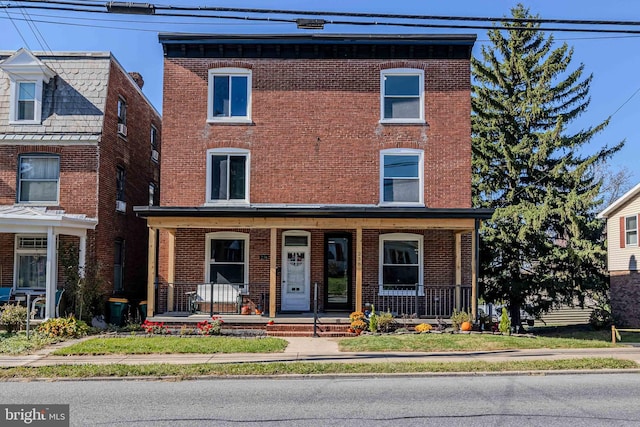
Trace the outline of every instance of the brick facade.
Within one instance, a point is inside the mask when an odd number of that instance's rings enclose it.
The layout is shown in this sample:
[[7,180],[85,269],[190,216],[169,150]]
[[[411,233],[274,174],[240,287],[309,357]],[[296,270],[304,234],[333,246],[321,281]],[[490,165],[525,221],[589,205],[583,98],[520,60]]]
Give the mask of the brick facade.
[[623,327],[623,326],[640,327],[640,307],[637,302],[640,301],[640,274],[636,271],[612,271],[610,274],[610,290],[611,308],[616,326]]

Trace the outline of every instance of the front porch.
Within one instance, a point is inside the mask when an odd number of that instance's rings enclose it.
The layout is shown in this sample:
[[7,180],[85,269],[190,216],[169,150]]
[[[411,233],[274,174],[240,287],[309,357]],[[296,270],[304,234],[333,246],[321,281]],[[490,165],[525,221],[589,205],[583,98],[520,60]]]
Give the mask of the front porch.
[[169,318],[205,315],[239,316],[248,319],[257,318],[256,309],[268,318],[284,318],[290,313],[300,320],[310,317],[315,310],[329,317],[334,309],[346,313],[344,319],[348,322],[348,313],[374,305],[377,311],[391,311],[398,319],[448,319],[455,309],[477,313],[477,232],[480,220],[489,217],[490,211],[471,209],[383,208],[373,207],[318,207],[314,206],[275,208],[258,206],[231,208],[208,208],[136,207],[137,214],[146,218],[149,229],[149,254],[159,253],[157,258],[149,255],[147,315],[151,320],[160,316]]

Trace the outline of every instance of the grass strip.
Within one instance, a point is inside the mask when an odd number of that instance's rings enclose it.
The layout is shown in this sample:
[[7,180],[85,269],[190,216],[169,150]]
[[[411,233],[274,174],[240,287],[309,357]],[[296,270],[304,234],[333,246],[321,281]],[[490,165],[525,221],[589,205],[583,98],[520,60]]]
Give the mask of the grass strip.
[[137,337],[99,337],[80,342],[54,351],[53,355],[97,355],[120,354],[164,354],[187,353],[202,354],[225,353],[269,353],[282,352],[288,344],[287,340],[271,337],[257,337],[245,338],[216,336],[202,337],[135,336]]
[[202,364],[176,365],[172,364],[156,364],[134,365],[115,364],[107,365],[63,365],[32,367],[16,367],[0,369],[0,380],[44,378],[140,377],[164,377],[168,376],[186,379],[202,376],[292,375],[333,374],[377,374],[410,373],[465,373],[531,371],[616,369],[628,369],[639,368],[634,361],[609,358],[583,358],[581,359],[521,361],[492,362],[480,361],[458,362],[353,363],[293,362],[258,363]]
[[340,351],[358,352],[377,351],[375,352],[396,351],[442,352],[455,351],[484,351],[522,349],[537,349],[546,348],[550,349],[565,348],[605,348],[612,347],[611,343],[595,340],[585,340],[569,338],[530,337],[516,336],[510,336],[483,334],[429,334],[384,335],[366,335],[348,339],[344,339],[339,342]]

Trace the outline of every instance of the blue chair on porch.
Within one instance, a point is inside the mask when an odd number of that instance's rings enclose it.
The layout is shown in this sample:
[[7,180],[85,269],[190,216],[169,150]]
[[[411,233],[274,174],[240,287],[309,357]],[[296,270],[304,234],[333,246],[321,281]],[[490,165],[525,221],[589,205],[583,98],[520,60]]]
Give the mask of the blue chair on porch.
[[[46,297],[38,297],[33,300],[31,310],[32,313],[38,313],[41,318],[45,318],[46,306]],[[64,289],[57,289],[55,296],[55,317],[59,317],[59,308],[61,300],[62,294],[64,293]]]

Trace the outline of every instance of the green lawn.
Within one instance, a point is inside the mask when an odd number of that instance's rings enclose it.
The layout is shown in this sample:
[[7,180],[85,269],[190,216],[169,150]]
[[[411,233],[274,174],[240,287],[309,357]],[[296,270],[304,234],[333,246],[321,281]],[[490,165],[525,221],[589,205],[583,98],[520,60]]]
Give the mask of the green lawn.
[[60,341],[59,339],[52,338],[48,338],[38,334],[32,333],[29,340],[26,336],[26,332],[22,331],[15,334],[0,333],[0,354],[21,354],[33,352],[50,344]]
[[287,345],[287,341],[274,337],[254,338],[223,337],[219,336],[207,337],[144,336],[136,336],[134,337],[112,337],[104,338],[100,337],[89,339],[55,351],[54,355],[94,355],[117,354],[156,354],[189,353],[211,354],[216,353],[262,353],[283,352]]
[[459,351],[484,351],[516,349],[565,348],[599,348],[612,347],[610,343],[604,341],[569,338],[561,338],[539,337],[531,338],[527,337],[484,334],[452,334],[448,333],[438,334],[431,333],[427,334],[377,335],[365,335],[353,338],[344,339],[339,342],[340,351],[358,352],[377,351],[407,351],[436,352]]
[[0,368],[0,381],[18,378],[78,378],[101,377],[163,377],[168,376],[186,379],[202,376],[242,376],[247,375],[268,376],[281,375],[347,374],[416,373],[489,372],[501,372],[555,370],[629,369],[635,369],[639,366],[632,361],[609,358],[585,358],[583,359],[493,362],[478,361],[462,362],[416,362],[394,363],[343,363],[297,362],[257,363],[173,365],[167,364],[129,365],[116,364],[108,365],[66,365],[30,367]]

